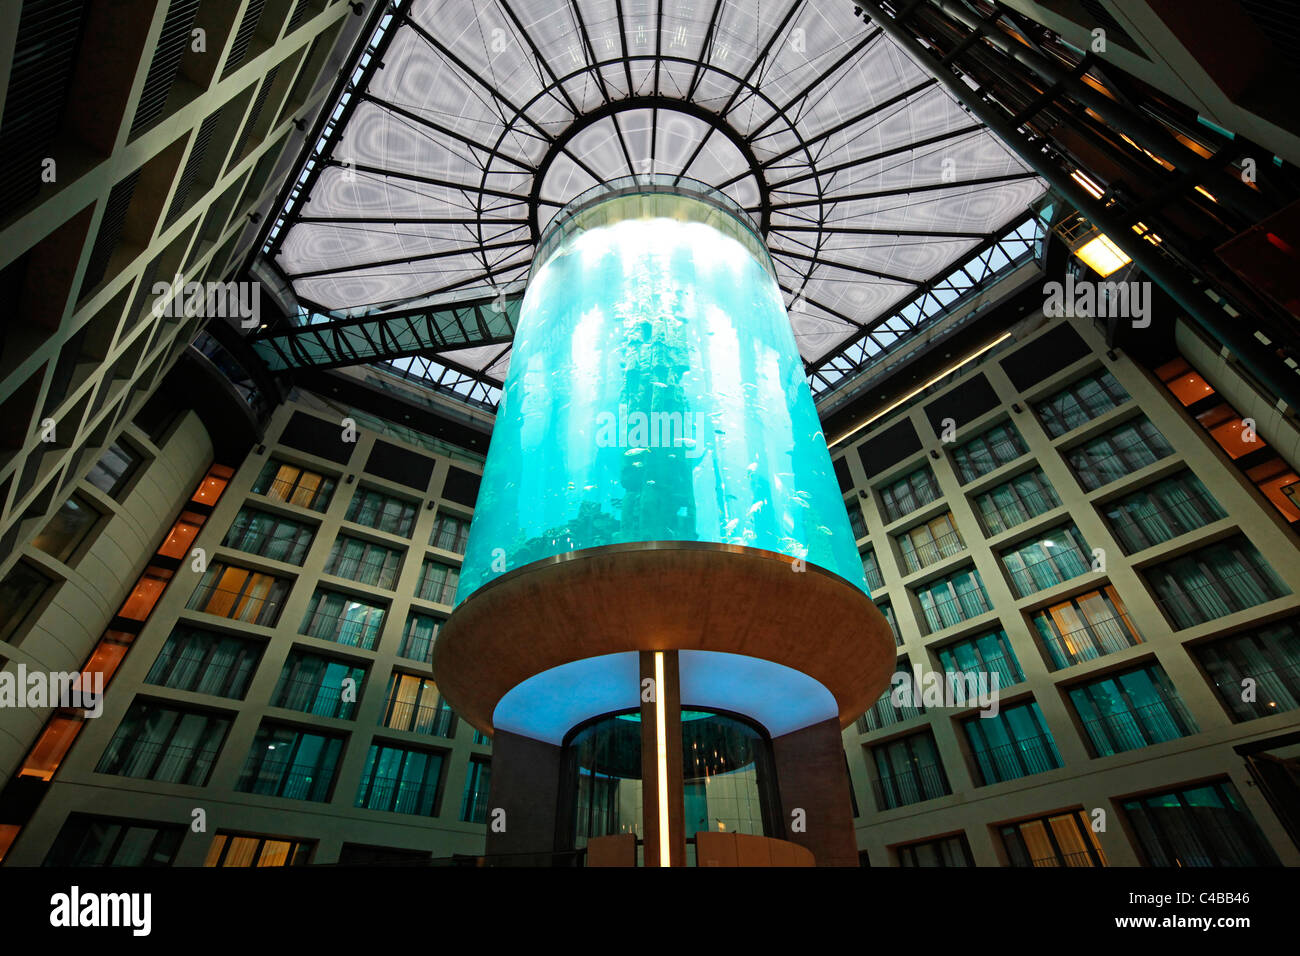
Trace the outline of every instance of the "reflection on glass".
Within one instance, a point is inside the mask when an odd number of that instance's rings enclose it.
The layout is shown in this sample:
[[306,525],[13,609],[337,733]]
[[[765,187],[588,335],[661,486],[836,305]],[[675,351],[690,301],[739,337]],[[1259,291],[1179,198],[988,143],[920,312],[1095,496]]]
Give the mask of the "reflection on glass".
[[729,832],[758,835],[777,836],[769,793],[775,783],[766,736],[752,726],[735,718],[698,711],[682,711],[684,807],[685,832],[688,838],[702,831]]

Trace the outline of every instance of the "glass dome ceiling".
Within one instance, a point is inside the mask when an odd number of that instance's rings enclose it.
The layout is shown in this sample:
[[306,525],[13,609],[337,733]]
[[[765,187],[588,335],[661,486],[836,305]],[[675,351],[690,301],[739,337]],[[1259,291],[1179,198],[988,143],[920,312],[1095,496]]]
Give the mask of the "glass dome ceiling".
[[522,293],[538,236],[565,203],[597,183],[635,174],[679,175],[717,187],[757,219],[771,252],[815,395],[843,377],[849,350],[865,359],[911,331],[905,307],[978,253],[990,269],[996,241],[1020,222],[1045,186],[1024,164],[877,28],[856,18],[852,3],[791,0],[408,0],[390,5],[266,237],[263,250],[287,280],[311,322],[454,308],[459,316],[489,302],[502,321],[492,334],[453,336],[446,347],[375,356],[430,378],[451,370],[477,384],[466,396],[492,406],[508,366],[511,311],[502,304]]

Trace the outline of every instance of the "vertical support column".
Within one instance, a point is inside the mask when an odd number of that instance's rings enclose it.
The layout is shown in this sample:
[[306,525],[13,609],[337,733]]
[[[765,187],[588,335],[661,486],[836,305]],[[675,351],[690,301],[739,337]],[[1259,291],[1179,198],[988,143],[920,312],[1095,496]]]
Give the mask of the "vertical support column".
[[[538,740],[498,730],[494,736],[485,852],[487,856],[512,855],[510,863],[527,866],[528,860],[515,854],[537,854],[536,865],[550,865],[555,850],[558,790],[561,748]],[[505,811],[503,822],[498,814],[499,809]]]
[[[849,788],[850,784],[844,762],[843,741],[838,720],[833,718],[775,738],[771,743],[780,793],[780,801],[786,815],[787,839],[812,851],[817,866],[858,866],[859,862]],[[790,814],[802,810],[804,831],[794,830]]]
[[[677,651],[644,651],[640,653],[644,856],[644,866],[684,866],[686,862],[681,741],[681,710]],[[653,693],[645,692],[648,686],[653,688]]]

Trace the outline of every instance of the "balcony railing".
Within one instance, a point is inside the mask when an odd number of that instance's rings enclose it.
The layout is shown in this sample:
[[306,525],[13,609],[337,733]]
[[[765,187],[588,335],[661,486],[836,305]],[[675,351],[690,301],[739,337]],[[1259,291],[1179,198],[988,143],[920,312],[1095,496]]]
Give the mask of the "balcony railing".
[[864,562],[863,565],[864,577],[870,589],[874,591],[884,587],[883,577],[877,565]]
[[958,449],[954,454],[954,461],[963,483],[972,481],[1001,467],[1024,455],[1027,451],[1017,442],[1006,438],[989,443],[977,450]]
[[1015,779],[1058,768],[1061,764],[1054,743],[1049,734],[1019,739],[1009,744],[985,750],[975,750],[974,754],[981,779],[981,786]]
[[324,573],[360,583],[392,590],[399,568],[400,561],[396,556],[379,560],[352,560],[345,558],[330,558],[324,569]]
[[910,491],[891,495],[887,498],[882,494],[882,510],[886,517],[886,523],[901,519],[939,498],[941,493],[936,483],[932,481],[925,481],[913,485]]
[[1178,697],[1165,697],[1154,703],[1123,712],[1103,715],[1081,722],[1093,747],[1095,757],[1130,751],[1196,733],[1198,729]]
[[375,776],[363,781],[355,803],[356,807],[393,812],[423,815],[432,815],[437,791],[437,782],[410,781],[400,776]]
[[1172,449],[1135,442],[1118,448],[1116,452],[1100,456],[1093,456],[1083,449],[1077,449],[1067,454],[1070,466],[1083,487],[1090,492],[1151,464],[1170,454]]
[[272,703],[276,706],[330,718],[353,719],[357,705],[356,701],[343,701],[342,687],[323,684],[320,680],[304,679],[291,679],[279,685]]
[[382,629],[384,616],[381,611],[373,617],[368,617],[364,620],[349,618],[344,614],[329,615],[317,612],[309,614],[301,632],[306,635],[340,644],[369,650],[373,650],[377,643]]
[[1052,856],[1033,859],[1029,862],[1030,866],[1035,867],[1058,868],[1062,867],[1085,868],[1094,868],[1102,865],[1093,855],[1086,851],[1076,851]]
[[1215,499],[1208,492],[1190,497],[1176,510],[1165,505],[1153,506],[1148,503],[1148,511],[1138,519],[1123,510],[1109,518],[1109,524],[1126,553],[1131,554],[1202,527],[1225,516],[1225,512]]
[[220,747],[193,748],[161,743],[142,743],[127,739],[113,741],[96,767],[96,772],[163,782],[201,786],[205,784]]
[[1023,597],[1087,573],[1091,568],[1090,557],[1076,546],[1057,548],[1055,555],[1024,564],[1021,568],[1013,569],[1008,566],[1009,555],[1003,555],[1002,560],[1010,575],[1013,590],[1018,597]]
[[991,605],[983,591],[971,591],[956,597],[933,602],[928,605],[922,601],[922,609],[929,631],[933,633],[992,610]]
[[1152,574],[1157,593],[1162,595],[1156,602],[1174,629],[1183,629],[1267,602],[1288,593],[1266,574],[1256,569],[1220,575],[1203,583],[1187,587],[1175,578],[1176,573]]
[[873,780],[873,791],[878,809],[883,811],[949,795],[951,791],[940,764],[915,764],[914,766]]
[[455,714],[445,703],[439,701],[432,704],[417,704],[407,701],[394,701],[390,699],[383,718],[383,725],[389,728],[448,738],[454,736]]
[[333,482],[327,479],[322,479],[320,484],[313,487],[295,481],[273,478],[262,492],[258,492],[267,498],[318,512],[325,512],[333,492]]
[[[1220,676],[1212,675],[1214,686],[1222,700],[1227,705],[1236,721],[1255,719],[1300,708],[1300,662],[1283,664],[1271,669],[1242,671],[1236,673],[1224,684]],[[1256,682],[1255,701],[1242,701],[1242,680],[1248,677]]]
[[331,765],[322,771],[313,765],[299,764],[288,758],[267,757],[260,760],[254,768],[245,768],[236,787],[238,791],[320,802],[327,799],[335,768]]
[[1019,496],[1014,503],[1004,506],[994,505],[988,496],[981,496],[977,501],[984,523],[989,535],[994,535],[1011,529],[1058,506],[1060,501],[1044,493],[1039,492]]
[[924,706],[909,701],[898,707],[892,701],[892,686],[858,719],[857,725],[860,733],[867,733],[925,714]]
[[187,609],[194,610],[248,623],[271,627],[275,626],[282,609],[282,602],[267,596],[257,596],[248,592],[221,588],[214,585],[200,585],[196,588],[187,605]]
[[1048,652],[1053,670],[1057,670],[1113,653],[1124,650],[1141,642],[1123,617],[1117,615],[1111,617],[1098,619],[1066,632],[1049,636],[1038,631],[1039,638]]
[[915,572],[961,552],[965,550],[964,542],[958,532],[954,531],[918,545],[905,536],[899,538],[900,549],[909,572]]

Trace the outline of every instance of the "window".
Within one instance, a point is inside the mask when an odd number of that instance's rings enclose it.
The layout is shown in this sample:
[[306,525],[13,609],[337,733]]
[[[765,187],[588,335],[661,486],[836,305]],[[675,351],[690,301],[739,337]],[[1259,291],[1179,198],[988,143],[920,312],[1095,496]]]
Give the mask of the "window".
[[975,505],[987,533],[991,536],[1013,528],[1060,505],[1060,499],[1040,468],[1035,469],[1011,479],[976,497]]
[[310,842],[219,832],[213,839],[204,866],[209,867],[263,867],[300,866],[308,863],[313,846]]
[[422,566],[420,578],[415,595],[424,600],[449,605],[454,604],[459,578],[459,569],[430,559],[425,559]]
[[326,512],[336,485],[335,479],[276,459],[270,459],[264,467],[254,485],[252,491],[272,499],[319,512]]
[[932,732],[925,731],[870,748],[877,777],[873,780],[878,809],[885,810],[912,804],[950,794],[951,790],[938,755]]
[[1300,479],[1300,475],[1282,459],[1278,457],[1247,469],[1246,474],[1248,478],[1286,520],[1294,525],[1300,521],[1300,508],[1296,505],[1300,500],[1300,486],[1296,486]]
[[394,729],[449,738],[455,735],[456,715],[441,697],[433,680],[415,675],[395,671],[390,677],[387,688],[385,708],[380,718],[381,725]]
[[883,577],[880,570],[873,547],[867,547],[860,553],[865,580],[870,590],[877,590],[884,586]]
[[347,535],[341,534],[336,537],[324,568],[325,573],[353,580],[361,583],[389,589],[394,587],[401,563],[403,552]]
[[1057,670],[1128,648],[1141,642],[1124,605],[1113,587],[1108,585],[1100,589],[1079,595],[1035,613],[1032,619],[1041,643],[1047,654],[1050,670]]
[[1024,454],[1026,450],[1018,430],[1009,422],[991,428],[951,450],[954,465],[963,483],[972,481],[1014,460]]
[[261,645],[253,641],[197,629],[184,624],[176,624],[145,679],[145,683],[234,699],[243,699],[261,654]]
[[[295,649],[289,654],[271,699],[272,705],[321,716],[349,720],[354,717],[366,673],[366,668]],[[353,681],[346,694],[344,681]]]
[[855,540],[868,536],[868,530],[863,513],[855,498],[847,498],[844,502],[850,526]]
[[962,722],[970,748],[975,759],[981,786],[1019,778],[1061,767],[1061,760],[1037,703],[1030,702],[1002,708],[996,716],[973,716]]
[[1230,457],[1234,460],[1269,446],[1254,429],[1248,429],[1242,416],[1231,406],[1225,403],[1221,403],[1209,409],[1198,413],[1196,417],[1199,424]]
[[413,528],[417,511],[416,505],[403,499],[360,486],[350,502],[346,517],[348,521],[400,536],[409,537]]
[[137,582],[118,612],[118,616],[130,620],[140,622],[146,621],[173,575],[172,571],[155,566],[148,566]]
[[137,699],[130,707],[96,767],[96,772],[173,783],[205,786],[231,722],[230,718],[206,712],[184,710],[173,706]]
[[1171,682],[1159,664],[1153,663],[1070,688],[1068,694],[1090,741],[1093,757],[1101,757],[1128,751],[1194,734],[1199,729],[1184,707]]
[[1127,393],[1108,370],[1102,370],[1075,382],[1036,404],[1035,410],[1046,431],[1051,438],[1057,438],[1087,422],[1117,407],[1130,399]]
[[18,561],[0,581],[0,639],[16,644],[15,636],[25,619],[55,582],[26,561]]
[[371,745],[354,805],[369,809],[428,816],[435,815],[443,758],[441,754],[375,743]]
[[1091,555],[1089,547],[1074,524],[1065,524],[1042,533],[1040,537],[1000,552],[1001,560],[1009,575],[1013,590],[1019,598],[1091,571]]
[[144,458],[123,442],[118,441],[110,445],[99,460],[90,470],[86,477],[87,482],[112,498],[119,499]]
[[1185,408],[1215,394],[1214,390],[1199,373],[1192,369],[1186,361],[1180,357],[1155,369],[1155,373]]
[[491,768],[490,760],[482,758],[470,758],[465,788],[461,803],[460,818],[463,822],[478,823],[485,823],[487,816]]
[[95,526],[101,516],[84,497],[75,494],[67,499],[32,542],[35,547],[45,552],[61,562],[66,562],[73,555]]
[[48,867],[146,867],[169,866],[174,860],[186,830],[184,826],[71,813],[51,846],[42,865]]
[[1173,453],[1172,448],[1161,433],[1144,417],[1139,417],[1117,427],[1094,439],[1064,453],[1069,464],[1084,490],[1093,491]]
[[914,572],[960,552],[966,547],[955,527],[952,513],[948,512],[896,536],[897,541],[906,566],[909,572]]
[[402,657],[427,663],[431,662],[433,643],[437,636],[442,620],[433,616],[412,612],[407,618],[398,655]]
[[1290,593],[1251,543],[1244,536],[1238,535],[1151,569],[1148,578],[1157,595],[1157,602],[1174,629],[1184,628],[1254,606]]
[[1007,687],[1023,681],[1025,677],[1005,631],[999,629],[985,634],[963,640],[938,649],[937,656],[943,671],[950,674],[970,673],[997,674],[999,688]]
[[940,838],[901,846],[896,849],[900,866],[905,867],[973,867],[974,863],[968,842],[963,833],[953,836]]
[[224,546],[291,564],[301,566],[314,536],[314,526],[250,507],[244,507],[239,512],[222,542]]
[[1121,805],[1138,840],[1146,865],[1164,867],[1276,866],[1278,861],[1231,782],[1225,779],[1122,801]]
[[1108,865],[1106,858],[1083,810],[1074,810],[1067,812],[1000,826],[999,830],[1011,867],[1103,867]]
[[1130,554],[1166,541],[1224,517],[1226,513],[1198,478],[1188,470],[1154,483],[1102,507],[1102,512],[1125,552]]
[[924,706],[914,699],[910,692],[915,679],[908,655],[900,655],[897,659],[894,673],[905,675],[907,682],[904,687],[910,689],[905,701],[900,707],[891,699],[896,685],[891,677],[891,683],[867,711],[858,719],[857,726],[860,733],[869,733],[925,713]]
[[896,646],[902,647],[903,641],[890,601],[875,601],[877,607],[885,618],[888,623],[893,634]]
[[368,603],[341,593],[325,589],[317,589],[312,597],[300,628],[300,633],[341,644],[371,650],[377,645],[383,625],[386,607]]
[[938,499],[941,494],[928,464],[921,467],[880,489],[881,507],[887,522],[895,521]]
[[328,800],[343,741],[343,737],[302,731],[293,728],[263,723],[256,735],[236,788],[242,792],[320,802]]
[[916,592],[928,630],[932,633],[992,610],[991,604],[977,571],[972,568],[949,575],[927,585],[916,588]]
[[430,537],[430,545],[437,548],[456,553],[464,553],[470,526],[469,520],[444,512],[440,510],[436,516],[433,530]]
[[189,556],[191,545],[204,524],[206,519],[192,512],[186,511],[180,515],[157,553],[162,556],[180,560]]
[[[1244,721],[1300,708],[1300,618],[1295,617],[1242,633],[1234,634],[1197,647],[1192,651],[1234,721]],[[1247,678],[1254,684],[1245,685]]]
[[289,580],[220,562],[212,562],[188,602],[187,608],[231,619],[273,628],[278,620],[291,584]]

